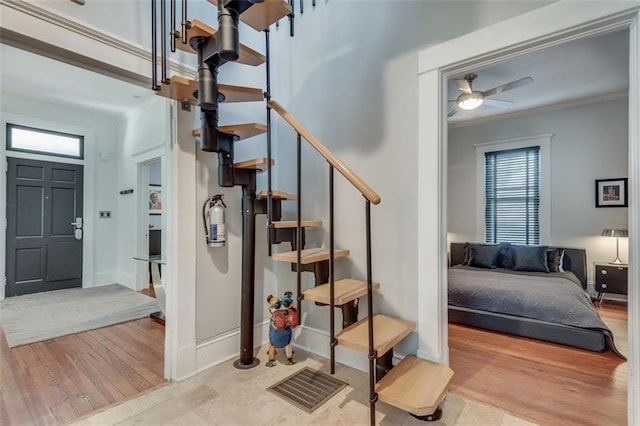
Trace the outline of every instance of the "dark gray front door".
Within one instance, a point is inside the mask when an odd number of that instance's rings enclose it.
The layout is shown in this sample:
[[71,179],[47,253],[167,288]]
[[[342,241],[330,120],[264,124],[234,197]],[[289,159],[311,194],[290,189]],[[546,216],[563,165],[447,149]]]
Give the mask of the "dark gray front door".
[[8,158],[7,185],[7,230],[6,234],[7,260],[7,282],[5,296],[13,296],[82,286],[82,239],[80,233],[76,236],[74,224],[78,218],[82,218],[83,196],[83,166],[78,165],[12,158]]

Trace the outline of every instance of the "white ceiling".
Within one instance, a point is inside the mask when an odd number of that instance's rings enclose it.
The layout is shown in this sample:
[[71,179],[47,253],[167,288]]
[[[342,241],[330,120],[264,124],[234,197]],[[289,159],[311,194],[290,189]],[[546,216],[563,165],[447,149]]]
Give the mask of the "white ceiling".
[[24,97],[38,101],[43,101],[114,116],[119,116],[155,94],[150,89],[128,83],[103,75],[19,49],[0,43],[0,95],[4,96]]
[[[629,34],[626,29],[597,37],[575,41],[518,57],[508,61],[482,69],[473,70],[478,76],[473,83],[473,90],[484,91],[527,76],[533,77],[533,83],[491,97],[515,102],[507,110],[484,105],[473,111],[458,111],[454,116],[449,118],[449,124],[515,112],[544,106],[590,98],[624,91],[628,91],[628,68]],[[448,83],[448,100],[455,100],[460,93],[453,79],[462,79],[466,73],[452,75]],[[451,110],[456,103],[449,102]]]
[[[597,37],[573,42],[526,55],[482,69],[473,70],[478,76],[473,85],[474,90],[486,90],[526,76],[531,76],[535,83],[494,96],[494,98],[515,101],[513,105],[505,110],[484,105],[473,111],[460,111],[448,120],[450,124],[575,100],[594,97],[628,90],[628,31],[624,30]],[[154,95],[150,89],[138,86],[2,44],[0,44],[0,94],[31,98],[116,116],[120,115]],[[460,93],[453,79],[464,77],[464,72],[449,79],[448,99],[455,99]]]

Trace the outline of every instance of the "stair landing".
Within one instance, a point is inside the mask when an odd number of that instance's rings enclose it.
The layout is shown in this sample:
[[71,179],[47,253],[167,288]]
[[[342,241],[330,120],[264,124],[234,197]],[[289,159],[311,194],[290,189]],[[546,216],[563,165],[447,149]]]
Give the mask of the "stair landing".
[[425,416],[433,414],[444,397],[454,373],[449,367],[412,356],[408,355],[396,366],[389,371],[376,385],[376,391],[381,401],[418,416]]
[[[348,278],[344,279],[336,280],[334,284],[334,305],[342,305],[351,301],[359,298],[367,294],[367,282]],[[328,304],[330,303],[330,284],[326,283],[314,287],[303,292],[305,300]],[[372,283],[373,291],[377,291],[380,287],[379,283]]]
[[[374,348],[377,352],[377,356],[381,357],[415,329],[415,323],[408,321],[379,314],[375,314],[373,319],[374,335]],[[368,337],[368,318],[364,318],[341,331],[336,335],[338,344],[367,354],[369,350]]]

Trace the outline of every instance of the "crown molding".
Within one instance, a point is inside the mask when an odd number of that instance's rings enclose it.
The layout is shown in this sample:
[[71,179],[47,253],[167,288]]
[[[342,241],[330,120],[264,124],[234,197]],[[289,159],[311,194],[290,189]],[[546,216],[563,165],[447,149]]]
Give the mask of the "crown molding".
[[[144,47],[106,32],[100,29],[93,27],[69,17],[62,15],[58,12],[41,4],[37,4],[21,0],[0,0],[0,5],[8,7],[24,14],[93,40],[149,62],[151,66],[151,51]],[[180,63],[172,60],[167,60],[167,68],[174,73],[190,78],[195,78],[196,74],[195,70]]]

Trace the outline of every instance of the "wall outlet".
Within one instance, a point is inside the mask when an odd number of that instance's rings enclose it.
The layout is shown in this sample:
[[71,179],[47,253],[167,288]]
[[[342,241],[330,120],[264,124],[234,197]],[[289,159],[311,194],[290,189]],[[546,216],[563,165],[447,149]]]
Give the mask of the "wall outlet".
[[99,213],[99,217],[102,218],[111,218],[111,211],[100,211]]

